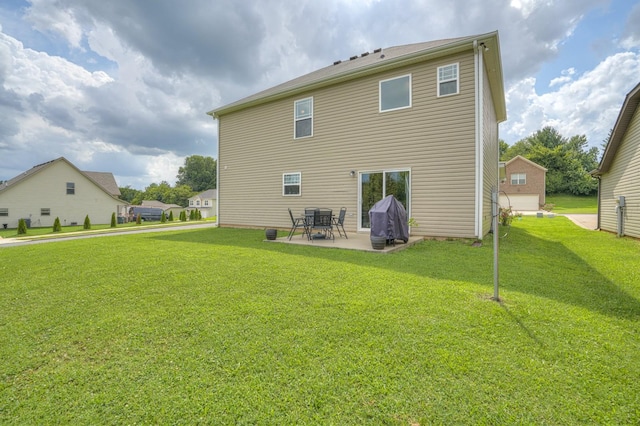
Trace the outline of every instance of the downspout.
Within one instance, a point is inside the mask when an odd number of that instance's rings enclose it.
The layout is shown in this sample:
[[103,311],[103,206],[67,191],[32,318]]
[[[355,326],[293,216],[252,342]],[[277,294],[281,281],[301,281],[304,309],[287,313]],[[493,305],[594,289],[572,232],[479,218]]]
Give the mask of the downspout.
[[482,76],[483,66],[483,58],[480,50],[482,47],[478,45],[478,41],[474,40],[473,44],[474,52],[475,97],[475,129],[476,163],[475,196],[476,202],[475,211],[475,237],[479,239],[483,238],[483,224],[482,220],[483,208],[483,152],[482,139],[483,109],[483,80]]
[[[220,193],[219,189],[220,185],[220,154],[219,156],[220,150],[220,121],[218,118],[216,129],[217,136],[216,159],[217,164],[216,165],[216,226],[220,227],[219,226],[220,222],[220,211],[219,207],[220,199]],[[213,120],[216,121],[216,116],[212,115]]]

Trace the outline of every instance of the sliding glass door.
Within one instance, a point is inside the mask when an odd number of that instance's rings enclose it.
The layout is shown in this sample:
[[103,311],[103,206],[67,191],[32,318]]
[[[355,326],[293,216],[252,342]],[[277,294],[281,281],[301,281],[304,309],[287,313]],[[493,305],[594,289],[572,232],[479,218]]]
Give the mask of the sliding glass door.
[[410,192],[410,171],[406,170],[399,170],[397,171],[384,171],[366,172],[360,173],[360,220],[359,227],[362,229],[370,229],[370,224],[368,212],[375,203],[380,200],[389,195],[394,195],[403,205],[409,214]]

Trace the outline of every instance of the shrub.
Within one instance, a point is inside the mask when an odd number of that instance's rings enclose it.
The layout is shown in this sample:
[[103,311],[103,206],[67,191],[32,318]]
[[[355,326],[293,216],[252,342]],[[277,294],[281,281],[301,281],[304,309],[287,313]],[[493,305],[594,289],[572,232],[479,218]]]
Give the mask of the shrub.
[[136,224],[140,225],[142,221],[140,212],[136,217]]
[[163,211],[161,215],[161,223],[166,223],[167,220],[165,212]]
[[174,220],[174,218],[173,211],[170,211],[168,220],[171,222],[175,221]]
[[115,212],[113,212],[111,217],[111,221],[110,226],[111,228],[115,228],[116,226],[116,216]]
[[91,229],[91,223],[88,215],[85,216],[84,222],[83,229],[87,230]]
[[27,229],[26,222],[25,220],[21,218],[18,223],[18,227],[17,231],[18,235],[22,235],[27,233]]
[[191,210],[189,214],[189,220],[195,220],[195,210]]
[[511,207],[507,207],[509,208],[500,208],[499,217],[499,221],[501,225],[505,226],[509,226],[511,223],[513,219],[513,213]]
[[202,215],[200,210],[196,209],[196,216],[197,220],[202,220]]
[[61,230],[61,225],[59,217],[56,217],[54,221],[53,228],[53,232],[60,232]]

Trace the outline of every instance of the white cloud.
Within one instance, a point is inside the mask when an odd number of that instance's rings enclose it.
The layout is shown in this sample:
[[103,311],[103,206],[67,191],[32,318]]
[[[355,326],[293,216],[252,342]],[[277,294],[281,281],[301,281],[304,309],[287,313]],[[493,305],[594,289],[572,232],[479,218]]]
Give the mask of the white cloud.
[[614,124],[625,95],[636,85],[640,74],[640,54],[628,52],[613,55],[605,59],[592,70],[572,79],[568,75],[556,79],[555,90],[541,95],[536,92],[534,78],[525,78],[507,89],[508,121],[502,124],[502,138],[511,144],[546,126],[555,127],[564,137],[585,134],[590,145],[599,147]]

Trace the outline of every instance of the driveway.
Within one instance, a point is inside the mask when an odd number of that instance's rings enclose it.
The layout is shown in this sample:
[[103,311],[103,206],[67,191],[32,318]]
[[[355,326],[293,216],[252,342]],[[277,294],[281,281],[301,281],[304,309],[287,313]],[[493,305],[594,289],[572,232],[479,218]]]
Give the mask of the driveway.
[[565,214],[562,216],[565,216],[580,227],[591,230],[597,230],[597,214]]

